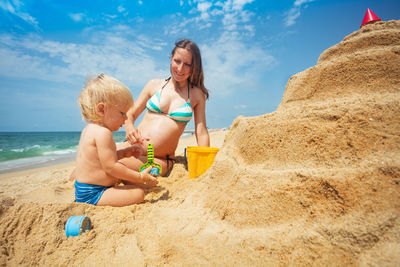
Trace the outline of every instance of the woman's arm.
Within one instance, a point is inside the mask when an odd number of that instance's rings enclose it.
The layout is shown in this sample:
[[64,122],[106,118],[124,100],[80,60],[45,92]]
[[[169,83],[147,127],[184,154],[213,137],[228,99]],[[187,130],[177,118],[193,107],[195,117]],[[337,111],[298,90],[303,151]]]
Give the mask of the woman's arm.
[[154,79],[149,81],[143,89],[140,94],[138,98],[134,103],[127,113],[127,119],[124,125],[127,140],[132,144],[137,143],[142,143],[143,139],[140,133],[134,126],[136,120],[144,110],[146,106],[148,100],[153,94],[153,92],[158,80]]
[[146,153],[142,145],[138,144],[135,144],[124,148],[122,148],[117,150],[117,159],[119,160],[123,158],[130,157],[134,156],[133,157],[137,158]]
[[205,97],[203,93],[199,97],[198,103],[195,105],[194,109],[195,131],[196,138],[198,146],[210,147],[210,140],[208,131],[206,126],[205,105],[205,101],[206,103]]

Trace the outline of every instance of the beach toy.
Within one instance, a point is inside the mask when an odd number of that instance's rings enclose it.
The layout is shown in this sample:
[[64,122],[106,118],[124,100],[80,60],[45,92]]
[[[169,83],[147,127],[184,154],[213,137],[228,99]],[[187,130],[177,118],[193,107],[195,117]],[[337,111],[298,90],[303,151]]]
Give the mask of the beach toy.
[[212,147],[204,147],[188,146],[186,150],[187,159],[188,163],[189,178],[195,178],[199,176],[205,172],[212,164],[216,155],[219,150],[218,148]]
[[150,170],[150,174],[154,176],[159,176],[160,175],[158,166],[157,168],[153,168]]
[[151,175],[155,176],[159,176],[162,171],[162,166],[158,163],[154,162],[154,153],[153,144],[149,142],[148,147],[147,158],[147,162],[140,167],[139,170],[141,172],[145,169],[151,166],[153,167],[150,172]]
[[77,236],[86,231],[91,229],[91,221],[89,217],[85,216],[71,216],[67,221],[65,225],[65,229],[66,235],[67,237],[72,236]]
[[184,148],[184,160],[185,164],[189,163],[187,161],[187,148]]
[[361,25],[360,28],[366,24],[370,23],[374,21],[380,21],[382,20],[378,17],[368,8],[365,15]]

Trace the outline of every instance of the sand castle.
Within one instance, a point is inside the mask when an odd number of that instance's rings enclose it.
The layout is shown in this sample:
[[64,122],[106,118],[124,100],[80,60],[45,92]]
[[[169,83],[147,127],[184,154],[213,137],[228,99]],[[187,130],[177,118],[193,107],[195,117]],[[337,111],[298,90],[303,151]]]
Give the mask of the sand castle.
[[[396,266],[400,264],[400,21],[370,23],[348,36],[341,42],[322,53],[316,65],[290,78],[278,109],[273,113],[251,118],[239,117],[234,121],[212,167],[198,179],[188,179],[183,160],[176,164],[169,178],[160,178],[160,186],[147,194],[145,204],[121,208],[99,207],[72,203],[71,199],[55,201],[25,201],[8,196],[3,192],[0,212],[1,254],[0,263],[11,265],[115,265],[182,266],[195,265],[228,266],[295,265],[305,266],[348,265],[375,265]],[[71,216],[84,214],[91,218],[94,228],[78,237],[66,239],[63,224]],[[54,174],[56,183],[50,179],[34,192],[49,190],[73,193],[72,183],[66,181],[70,168]]]

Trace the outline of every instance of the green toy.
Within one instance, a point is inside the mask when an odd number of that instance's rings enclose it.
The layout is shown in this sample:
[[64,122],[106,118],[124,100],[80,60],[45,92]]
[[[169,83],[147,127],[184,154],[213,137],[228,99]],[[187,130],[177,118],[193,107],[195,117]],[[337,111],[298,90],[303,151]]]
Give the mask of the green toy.
[[160,164],[155,162],[154,161],[154,153],[153,144],[151,143],[148,144],[147,158],[147,162],[140,167],[139,171],[141,172],[148,167],[153,167],[150,172],[153,176],[157,176],[161,174],[159,173],[162,173],[162,168]]

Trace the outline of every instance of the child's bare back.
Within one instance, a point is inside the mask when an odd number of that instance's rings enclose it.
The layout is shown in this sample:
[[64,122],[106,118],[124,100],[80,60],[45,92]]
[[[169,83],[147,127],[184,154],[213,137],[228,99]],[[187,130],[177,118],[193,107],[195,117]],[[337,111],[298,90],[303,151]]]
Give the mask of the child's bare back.
[[[76,178],[79,182],[89,184],[96,184],[106,186],[114,186],[119,180],[107,174],[102,165],[100,158],[105,156],[101,154],[104,149],[112,149],[114,143],[114,152],[116,150],[112,134],[112,132],[105,128],[95,124],[89,124],[82,132],[78,148],[76,172],[77,176]],[[109,143],[112,148],[105,148],[98,145],[104,143]],[[108,160],[103,158],[103,162]]]
[[[139,173],[118,162],[119,159],[126,157],[140,157],[144,149],[139,145],[134,145],[117,151],[112,132],[117,130],[122,127],[126,119],[126,113],[133,104],[133,99],[129,89],[117,80],[104,74],[100,74],[99,76],[88,81],[79,97],[79,102],[83,118],[89,123],[82,132],[78,148],[76,162],[77,160],[75,188],[75,196],[76,202],[82,202],[95,205],[124,206],[139,203],[144,200],[144,192],[143,187],[153,186],[157,184],[157,180],[153,176],[149,174],[151,167],[140,173]],[[119,185],[122,181],[123,185]]]

